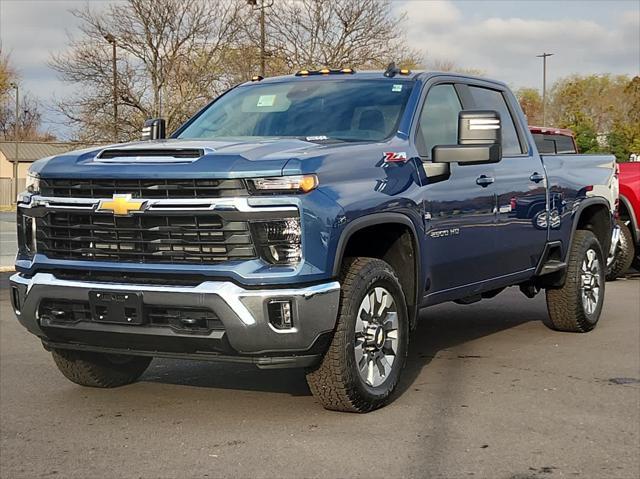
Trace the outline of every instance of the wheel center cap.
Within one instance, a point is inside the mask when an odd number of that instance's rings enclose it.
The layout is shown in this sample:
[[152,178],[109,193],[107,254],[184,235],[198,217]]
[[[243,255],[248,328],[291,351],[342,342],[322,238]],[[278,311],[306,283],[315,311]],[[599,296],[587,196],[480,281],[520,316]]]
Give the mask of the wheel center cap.
[[367,336],[367,340],[370,345],[371,346],[376,349],[381,349],[386,341],[386,333],[382,326],[378,325],[372,325],[368,327]]

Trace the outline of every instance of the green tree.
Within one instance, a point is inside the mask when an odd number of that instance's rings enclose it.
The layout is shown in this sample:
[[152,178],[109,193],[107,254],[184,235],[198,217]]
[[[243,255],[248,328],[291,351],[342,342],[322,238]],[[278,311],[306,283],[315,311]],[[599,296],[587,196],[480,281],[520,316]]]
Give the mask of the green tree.
[[534,88],[522,88],[516,91],[516,95],[523,111],[527,117],[529,125],[542,125],[542,99],[539,91]]

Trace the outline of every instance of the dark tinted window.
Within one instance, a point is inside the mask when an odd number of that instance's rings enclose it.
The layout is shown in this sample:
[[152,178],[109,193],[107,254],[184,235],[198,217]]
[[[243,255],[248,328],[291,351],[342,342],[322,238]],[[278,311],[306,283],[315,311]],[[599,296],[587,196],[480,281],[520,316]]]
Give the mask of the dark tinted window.
[[577,153],[575,147],[574,143],[572,138],[564,135],[553,135],[556,145],[556,152],[559,154],[570,154]]
[[537,133],[533,134],[533,135],[539,154],[573,154],[577,153],[573,140],[571,137],[564,135],[552,135]]
[[367,140],[379,141],[391,136],[397,129],[398,122],[413,86],[412,82],[400,80],[359,80],[355,79],[317,80],[306,78],[274,83],[252,84],[239,87],[231,91],[215,102],[178,136],[182,138],[204,139],[235,138],[311,137],[350,141]]
[[555,142],[546,135],[540,133],[538,134],[533,134],[533,136],[537,149],[540,154],[555,154]]
[[502,149],[505,156],[521,154],[522,152],[514,123],[504,98],[501,92],[480,87],[470,86],[470,89],[476,108],[483,110],[493,110],[499,112],[501,118],[502,134]]
[[431,156],[432,148],[437,145],[456,145],[458,138],[458,116],[461,109],[461,105],[453,85],[446,84],[433,86],[429,91],[420,117],[420,121],[418,133],[418,145],[423,156]]

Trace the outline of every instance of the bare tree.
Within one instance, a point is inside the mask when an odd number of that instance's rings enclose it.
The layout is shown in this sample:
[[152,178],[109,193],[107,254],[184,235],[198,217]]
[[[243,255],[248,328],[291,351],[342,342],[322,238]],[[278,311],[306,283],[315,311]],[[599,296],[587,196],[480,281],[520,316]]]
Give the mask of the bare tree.
[[89,5],[71,12],[82,21],[80,38],[72,39],[68,52],[52,56],[51,65],[65,80],[79,85],[76,96],[59,101],[59,107],[73,125],[80,127],[80,135],[83,140],[103,140],[111,137],[113,97],[111,45],[104,38],[115,39],[117,50],[117,78],[118,126],[121,141],[137,137],[141,126],[146,118],[164,116],[167,120],[169,130],[175,128],[209,99],[227,87],[231,80],[222,65],[223,54],[235,40],[241,25],[239,18],[241,4],[234,0],[128,0],[123,4],[113,4],[98,13]]
[[23,89],[20,90],[19,118],[16,119],[15,91],[12,85],[21,83],[19,76],[11,64],[9,56],[3,53],[0,44],[0,139],[7,140],[36,140],[45,141],[55,139],[50,133],[41,133],[41,115],[39,102]]
[[472,68],[468,68],[460,66],[453,61],[444,59],[436,59],[429,62],[427,66],[430,70],[442,72],[449,72],[475,76],[484,76],[485,72],[482,70]]
[[[390,0],[292,0],[274,3],[267,14],[268,47],[269,63],[284,68],[291,72],[301,68],[331,67],[378,68],[386,66],[391,61],[413,68],[420,62],[421,54],[407,47],[401,26],[405,19],[404,15],[393,16]],[[256,38],[255,32],[250,38]]]
[[[58,102],[58,107],[79,131],[79,139],[87,141],[110,139],[113,135],[112,50],[106,38],[115,39],[117,50],[117,85],[118,127],[120,140],[136,138],[145,118],[164,116],[171,131],[206,102],[234,84],[247,80],[259,72],[260,56],[259,12],[244,0],[127,0],[123,3],[112,4],[97,12],[91,5],[71,12],[82,21],[80,37],[71,40],[70,49],[52,57],[51,65],[65,80],[79,85],[76,95]],[[268,75],[289,73],[305,67],[324,66],[350,66],[358,68],[385,67],[392,59],[403,66],[416,67],[420,55],[406,46],[401,27],[404,17],[392,15],[390,0],[275,0],[270,3],[266,0],[267,70]]]

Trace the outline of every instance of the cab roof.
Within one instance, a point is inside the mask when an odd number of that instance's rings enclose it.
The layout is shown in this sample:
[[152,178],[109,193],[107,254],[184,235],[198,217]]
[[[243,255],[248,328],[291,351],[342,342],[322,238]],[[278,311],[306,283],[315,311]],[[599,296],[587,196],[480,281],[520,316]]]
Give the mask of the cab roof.
[[264,83],[274,83],[286,81],[296,81],[323,80],[339,78],[345,80],[370,80],[393,81],[400,81],[404,80],[413,81],[420,80],[425,81],[433,77],[440,76],[444,76],[495,84],[504,87],[508,86],[505,83],[487,78],[452,72],[431,71],[421,70],[411,70],[406,74],[397,73],[392,76],[385,76],[385,70],[353,70],[353,73],[340,73],[339,70],[334,70],[335,73],[322,74],[315,72],[313,74],[301,75],[294,74],[262,78],[258,76],[243,84]]

